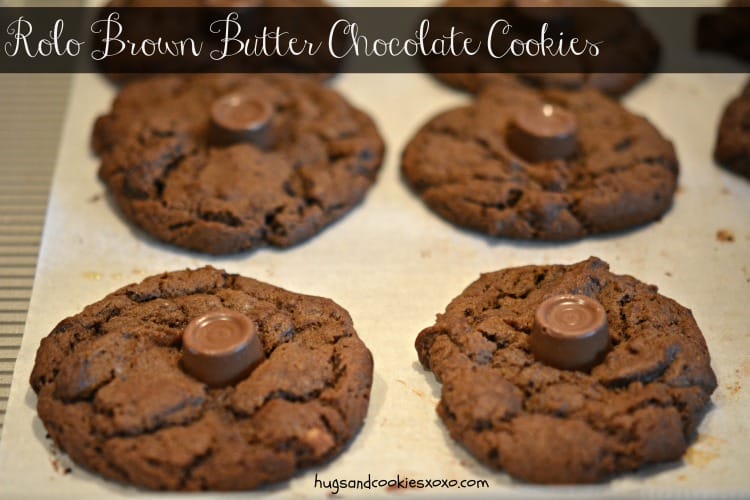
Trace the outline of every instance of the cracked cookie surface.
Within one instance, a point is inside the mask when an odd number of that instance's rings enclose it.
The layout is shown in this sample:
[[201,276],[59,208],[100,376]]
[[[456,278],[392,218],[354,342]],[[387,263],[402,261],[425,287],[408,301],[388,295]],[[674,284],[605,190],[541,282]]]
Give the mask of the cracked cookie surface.
[[714,158],[721,165],[727,169],[750,179],[750,79],[740,94],[728,103],[722,116],[719,127],[717,140],[714,152]]
[[[302,468],[325,462],[338,454],[359,428],[366,416],[372,377],[372,356],[355,332],[348,313],[329,299],[295,294],[258,281],[206,267],[198,270],[167,273],[124,287],[59,323],[40,345],[30,383],[38,395],[38,413],[53,441],[78,464],[114,480],[151,489],[178,490],[243,490],[286,479]],[[229,308],[248,316],[256,325],[266,358],[246,379],[225,388],[209,388],[180,369],[181,333],[193,318],[219,308]]]
[[[614,275],[606,263],[594,257],[573,265],[526,266],[484,274],[449,304],[444,314],[439,314],[435,325],[422,331],[415,342],[420,361],[443,385],[437,412],[452,436],[479,460],[525,481],[544,483],[589,483],[651,463],[676,460],[683,454],[716,385],[707,346],[690,310],[657,293],[657,288],[625,275]],[[606,310],[612,346],[604,360],[588,372],[560,370],[534,360],[528,342],[536,307],[547,298],[562,294],[582,294],[598,300]]]
[[[593,90],[571,92],[557,91],[534,91],[507,77],[502,83],[488,88],[470,105],[441,113],[422,127],[410,141],[402,155],[403,176],[429,207],[442,217],[458,225],[493,236],[519,239],[562,240],[578,239],[587,235],[622,230],[658,219],[670,208],[678,177],[678,163],[673,146],[644,118],[630,113],[617,103]],[[567,159],[542,162],[529,162],[515,154],[506,141],[507,130],[515,112],[551,103],[566,109],[575,115],[577,122],[577,146],[575,154]]]
[[[227,254],[268,245],[287,247],[313,236],[359,203],[375,180],[383,158],[384,144],[372,120],[362,112],[349,105],[339,94],[306,78],[289,75],[200,75],[156,77],[125,86],[116,98],[111,111],[97,120],[93,133],[92,146],[101,159],[99,175],[126,218],[159,240],[188,249],[213,254]],[[249,142],[218,146],[211,141],[211,106],[218,98],[237,92],[244,93],[271,105],[273,113],[269,126],[273,140],[271,147],[257,147]]]

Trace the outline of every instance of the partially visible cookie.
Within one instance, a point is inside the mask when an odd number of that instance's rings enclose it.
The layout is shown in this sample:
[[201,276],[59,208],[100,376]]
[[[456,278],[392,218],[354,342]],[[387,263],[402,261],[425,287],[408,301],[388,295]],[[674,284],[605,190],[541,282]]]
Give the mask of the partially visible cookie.
[[592,90],[572,92],[533,90],[506,75],[501,84],[486,88],[471,105],[443,112],[424,125],[409,142],[402,156],[402,168],[405,179],[432,210],[453,223],[493,236],[521,239],[570,240],[593,234],[622,230],[658,219],[669,209],[677,183],[678,163],[672,143],[644,118],[631,113],[616,102]]
[[[659,59],[660,46],[652,32],[640,21],[634,11],[617,2],[606,0],[589,0],[585,2],[510,0],[448,0],[431,15],[431,24],[435,26],[457,26],[457,30],[476,40],[485,40],[489,31],[489,23],[498,17],[507,18],[513,29],[506,37],[537,40],[542,21],[549,21],[549,37],[561,33],[593,42],[606,42],[607,50],[594,56],[586,53],[557,60],[553,64],[560,64],[560,72],[529,72],[528,67],[535,67],[536,59],[513,56],[494,58],[484,52],[468,57],[447,58],[438,56],[424,58],[424,64],[428,71],[445,83],[453,87],[475,93],[513,73],[523,82],[541,89],[559,89],[572,90],[584,88],[594,88],[612,96],[622,96],[654,71]],[[502,9],[502,15],[491,16],[491,9]]]
[[750,81],[748,81],[740,94],[729,102],[722,116],[718,131],[717,141],[714,152],[714,158],[721,165],[727,169],[743,176],[750,178]]
[[750,38],[748,34],[750,30],[750,0],[729,0],[724,8],[716,9],[699,17],[697,31],[697,46],[701,50],[726,53],[750,64]]
[[125,217],[158,239],[180,247],[211,254],[226,254],[268,245],[287,247],[313,236],[359,203],[375,180],[383,158],[384,144],[371,118],[351,106],[337,93],[303,77],[291,75],[196,75],[159,77],[132,83],[121,90],[109,113],[98,118],[93,131],[93,148],[101,159],[99,175]]
[[[626,93],[649,75],[645,73],[520,73],[512,75],[520,82],[538,90],[552,90],[556,89],[565,90],[595,89],[613,97],[619,97]],[[501,82],[510,75],[504,73],[434,73],[435,77],[449,86],[475,94],[480,93],[483,89]]]
[[[594,257],[574,265],[525,266],[484,274],[450,303],[444,313],[438,315],[436,324],[422,331],[415,342],[421,364],[433,372],[443,386],[437,412],[453,438],[482,462],[525,481],[541,483],[591,483],[652,463],[678,460],[683,455],[717,384],[704,338],[689,309],[657,293],[657,287],[643,283],[630,276],[613,274],[606,263]],[[561,369],[536,359],[532,344],[539,306],[551,298],[571,294],[600,303],[606,315],[610,344],[603,359],[587,370]],[[558,310],[558,320],[570,321],[571,310]]]
[[[254,280],[208,267],[197,270],[165,273],[122,288],[61,322],[40,344],[30,382],[38,396],[37,411],[52,440],[79,465],[113,480],[154,490],[244,490],[287,479],[301,469],[325,462],[338,455],[360,427],[366,415],[372,378],[372,356],[355,332],[349,313],[330,300],[292,293]],[[211,387],[185,369],[183,333],[191,322],[209,312],[225,310],[244,319],[255,331],[262,347],[261,361],[250,374],[229,386]]]

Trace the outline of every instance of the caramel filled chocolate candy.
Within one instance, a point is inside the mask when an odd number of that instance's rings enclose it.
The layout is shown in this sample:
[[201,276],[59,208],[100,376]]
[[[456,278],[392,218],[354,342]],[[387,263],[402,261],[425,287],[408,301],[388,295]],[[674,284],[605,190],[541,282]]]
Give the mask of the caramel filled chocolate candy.
[[268,149],[274,144],[270,126],[274,111],[272,105],[265,100],[260,99],[247,92],[235,92],[223,96],[212,103],[211,112],[213,142],[222,145],[227,145],[240,142],[250,143],[262,149]]
[[245,315],[229,310],[222,310],[208,313],[195,319],[189,323],[183,334],[183,348],[182,361],[183,369],[192,376],[208,385],[216,387],[230,384],[246,377],[265,356],[254,325]]
[[588,370],[602,360],[609,346],[609,336],[606,313],[603,307],[598,301],[582,295],[560,295],[551,297],[540,304],[536,311],[534,324],[530,338],[531,351],[537,360],[556,368],[574,370]]
[[525,108],[518,111],[509,124],[506,137],[507,142],[512,151],[527,161],[534,162],[568,158],[575,153],[577,145],[576,135],[577,127],[575,115],[568,110],[552,104],[544,104],[540,106]]

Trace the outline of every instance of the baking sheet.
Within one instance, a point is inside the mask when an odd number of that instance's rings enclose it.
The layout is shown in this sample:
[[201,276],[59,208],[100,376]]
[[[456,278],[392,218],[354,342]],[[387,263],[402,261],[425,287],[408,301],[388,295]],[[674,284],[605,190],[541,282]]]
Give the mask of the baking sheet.
[[[275,497],[328,495],[329,490],[315,485],[315,480],[396,479],[487,479],[491,489],[342,490],[340,494],[410,494],[500,496],[683,496],[750,495],[750,399],[750,337],[748,305],[750,297],[750,182],[715,167],[711,155],[717,124],[725,102],[741,88],[744,75],[654,75],[624,99],[628,108],[646,115],[674,141],[681,161],[680,187],[671,211],[660,221],[629,232],[558,245],[493,240],[454,227],[431,214],[400,180],[399,154],[415,130],[435,113],[469,99],[423,75],[340,75],[331,84],[375,119],[388,145],[388,154],[378,181],[360,207],[311,241],[289,250],[266,249],[233,257],[215,258],[180,251],[157,242],[127,224],[110,205],[96,176],[97,162],[87,146],[94,117],[108,109],[116,90],[98,75],[75,75],[56,169],[26,330],[15,370],[0,449],[0,497],[73,495],[77,497],[130,496],[140,491],[89,475],[52,447],[35,412],[36,397],[27,383],[39,342],[58,322],[119,287],[159,272],[211,264],[297,292],[331,297],[351,313],[358,333],[374,354],[375,373],[368,418],[349,448],[328,464],[299,474],[290,481],[243,496],[264,495]],[[658,285],[662,293],[691,308],[707,340],[719,384],[698,435],[682,461],[649,467],[594,486],[557,488],[526,485],[482,466],[451,440],[434,411],[441,390],[434,377],[419,366],[413,344],[418,331],[434,322],[434,316],[482,272],[516,265],[577,262],[593,254],[610,262],[612,270]],[[718,241],[717,232],[723,228],[734,234],[734,242]]]

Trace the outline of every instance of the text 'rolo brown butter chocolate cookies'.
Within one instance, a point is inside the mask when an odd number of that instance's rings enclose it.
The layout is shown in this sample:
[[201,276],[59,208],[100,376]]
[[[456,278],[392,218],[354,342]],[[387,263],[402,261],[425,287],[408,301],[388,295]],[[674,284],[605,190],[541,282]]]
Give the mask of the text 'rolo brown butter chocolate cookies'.
[[678,163],[672,143],[644,118],[630,113],[619,104],[596,91],[535,91],[507,76],[503,81],[485,89],[472,104],[443,112],[424,125],[409,142],[402,155],[403,176],[426,204],[440,216],[458,225],[496,237],[544,240],[574,240],[588,235],[623,230],[659,219],[670,207],[677,183]]
[[30,383],[38,395],[37,411],[52,440],[79,465],[113,480],[150,489],[171,490],[245,490],[289,478],[300,469],[325,462],[338,455],[360,427],[367,413],[373,366],[370,352],[358,337],[347,312],[329,299],[295,294],[255,280],[207,267],[197,270],[165,273],[122,288],[59,323],[39,347]]
[[211,254],[227,254],[269,245],[287,247],[315,235],[360,202],[376,178],[384,153],[384,144],[371,118],[351,106],[338,94],[305,77],[289,75],[198,75],[158,77],[132,83],[122,88],[109,113],[100,117],[94,127],[92,145],[101,160],[99,173],[113,199],[126,218],[159,240],[184,248]]
[[612,274],[607,263],[593,257],[577,264],[517,267],[484,274],[451,302],[435,324],[420,333],[415,343],[422,366],[432,371],[443,386],[437,412],[453,438],[479,460],[525,481],[544,483],[590,483],[652,463],[677,460],[683,455],[716,386],[707,346],[690,310],[657,293],[657,288],[625,275]]

